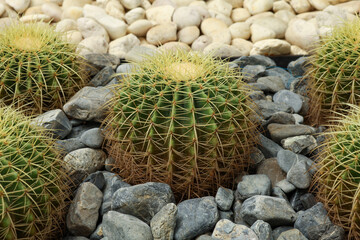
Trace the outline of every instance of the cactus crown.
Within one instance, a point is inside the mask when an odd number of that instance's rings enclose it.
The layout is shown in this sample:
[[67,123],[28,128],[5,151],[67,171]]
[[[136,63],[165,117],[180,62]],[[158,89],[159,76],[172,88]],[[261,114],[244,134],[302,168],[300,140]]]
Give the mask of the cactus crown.
[[132,183],[141,183],[147,181],[157,181],[169,183],[178,199],[214,193],[219,185],[232,185],[235,175],[249,165],[248,156],[250,147],[256,140],[256,122],[249,119],[249,115],[254,113],[248,100],[249,88],[245,87],[239,76],[225,63],[199,53],[179,52],[161,52],[135,65],[129,77],[122,79],[120,84],[115,87],[115,96],[110,102],[111,110],[105,122],[107,133],[107,145],[109,153],[116,161],[115,168],[125,179]]
[[339,114],[335,121],[336,125],[333,125],[328,132],[324,133],[327,139],[320,148],[321,150],[317,157],[318,161],[317,166],[318,170],[314,177],[313,186],[318,188],[317,197],[323,202],[334,222],[342,226],[349,234],[349,239],[360,239],[360,166],[359,162],[360,156],[360,107],[349,104],[350,110],[348,110],[348,115]]
[[346,103],[355,104],[360,103],[360,18],[358,17],[352,21],[348,21],[338,26],[334,27],[331,34],[324,37],[315,48],[314,53],[310,58],[310,66],[306,75],[309,80],[308,89],[308,94],[310,98],[310,108],[308,117],[311,123],[318,124],[327,123],[333,115],[333,111],[340,112],[347,108]]
[[66,42],[63,35],[54,31],[53,27],[47,24],[41,23],[30,23],[26,24],[16,22],[4,29],[0,35],[0,97],[8,104],[16,103],[18,108],[26,104],[27,108],[26,113],[39,113],[54,108],[60,108],[66,101],[70,97],[85,84],[84,72],[81,69],[79,56],[75,53],[76,47]]
[[61,169],[62,162],[59,159],[57,153],[53,151],[52,147],[53,141],[49,137],[45,135],[45,131],[30,124],[31,120],[9,107],[5,107],[1,105],[0,110],[0,239],[8,240],[31,239],[54,239],[63,223],[64,216],[65,198],[69,196],[68,184],[69,180]]

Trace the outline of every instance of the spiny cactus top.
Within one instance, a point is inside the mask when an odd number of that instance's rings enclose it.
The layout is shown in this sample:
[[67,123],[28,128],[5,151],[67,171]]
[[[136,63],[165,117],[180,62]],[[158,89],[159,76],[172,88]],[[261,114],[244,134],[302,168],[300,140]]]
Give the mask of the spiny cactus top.
[[349,234],[347,239],[351,240],[360,239],[360,107],[353,105],[347,105],[352,107],[348,112],[348,115],[340,115],[336,125],[332,126],[329,132],[325,133],[326,139],[325,143],[320,148],[320,152],[318,156],[318,171],[315,175],[313,185],[318,187],[317,197],[323,202],[334,222],[342,226]]
[[42,130],[30,125],[29,119],[12,109],[1,105],[0,108],[0,239],[7,240],[32,239],[55,239],[64,218],[64,209],[65,199],[68,195],[68,180],[61,169],[62,164],[58,158],[56,153],[52,150],[52,140],[44,134],[44,130]]
[[311,65],[308,69],[306,78],[309,78],[308,89],[308,94],[310,98],[310,102],[309,119],[312,124],[319,124],[328,122],[334,111],[339,112],[347,108],[346,104],[360,104],[360,18],[357,17],[355,20],[346,22],[338,26],[334,27],[332,33],[323,38],[316,47],[314,53],[310,58]]
[[80,67],[80,63],[79,58],[75,52],[76,47],[66,42],[62,34],[55,32],[53,28],[47,24],[41,23],[31,23],[25,24],[20,22],[16,22],[0,31],[0,96],[7,104],[16,103],[18,107],[26,104],[26,113],[40,113],[46,110],[62,107],[66,100],[79,90],[84,84],[83,73]]
[[122,79],[120,84],[116,86],[115,97],[110,101],[111,109],[110,114],[105,121],[107,132],[107,145],[110,156],[116,160],[115,166],[120,175],[132,183],[142,183],[148,181],[157,181],[169,183],[178,199],[205,195],[214,193],[219,185],[231,185],[235,176],[248,165],[249,150],[255,141],[257,123],[249,118],[253,111],[248,98],[249,91],[236,73],[229,68],[228,64],[197,53],[188,53],[179,51],[175,53],[169,52],[161,52],[135,65],[130,76]]

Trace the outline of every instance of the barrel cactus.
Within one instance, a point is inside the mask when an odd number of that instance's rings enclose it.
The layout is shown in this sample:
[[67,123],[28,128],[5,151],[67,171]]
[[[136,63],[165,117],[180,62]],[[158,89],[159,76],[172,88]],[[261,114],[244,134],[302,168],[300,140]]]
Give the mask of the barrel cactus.
[[22,114],[12,109],[8,106],[1,105],[0,110],[0,239],[6,240],[33,239],[57,239],[59,230],[61,229],[64,218],[65,200],[69,195],[68,184],[70,183],[67,176],[63,172],[61,168],[63,163],[57,158],[58,155],[52,149],[52,142],[42,129],[32,126],[29,119]]
[[16,103],[18,108],[26,104],[26,113],[40,113],[50,109],[62,107],[66,100],[78,91],[85,83],[84,73],[81,69],[81,62],[79,57],[75,52],[76,46],[66,42],[63,35],[54,31],[53,27],[44,23],[26,23],[16,22],[2,30],[0,34],[0,97],[8,104]]
[[309,80],[308,89],[308,94],[310,98],[310,104],[309,119],[311,124],[323,124],[329,122],[334,112],[341,112],[347,108],[346,104],[360,104],[360,18],[357,18],[351,21],[347,21],[333,29],[332,33],[324,37],[316,47],[313,54],[310,58],[311,65],[308,70],[307,77]]
[[134,63],[131,73],[116,86],[115,96],[111,99],[109,115],[104,122],[109,155],[115,160],[114,170],[132,184],[143,183],[149,181],[164,182],[170,185],[178,200],[191,197],[213,194],[220,185],[227,186],[232,184],[235,176],[249,165],[249,150],[257,138],[256,132],[257,122],[250,118],[254,112],[248,98],[250,89],[244,86],[243,82],[226,63],[198,53],[179,52],[161,52],[138,63]]
[[320,148],[321,150],[318,156],[318,170],[314,177],[313,186],[317,186],[317,197],[323,202],[334,222],[342,226],[349,234],[348,240],[356,239],[360,239],[360,166],[359,162],[360,156],[360,107],[353,105],[347,105],[352,107],[348,111],[348,115],[343,115],[337,120],[337,124],[331,127],[329,132],[325,132],[326,140]]

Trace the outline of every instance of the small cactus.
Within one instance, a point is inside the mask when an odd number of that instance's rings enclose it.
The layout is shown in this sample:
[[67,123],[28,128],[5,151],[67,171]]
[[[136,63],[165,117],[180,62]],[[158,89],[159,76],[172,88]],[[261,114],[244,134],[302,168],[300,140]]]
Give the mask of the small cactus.
[[309,62],[311,63],[306,76],[309,80],[308,87],[308,94],[310,98],[310,106],[308,119],[310,123],[315,125],[327,123],[331,120],[334,112],[341,112],[347,108],[347,103],[356,104],[360,104],[360,18],[358,17],[352,21],[348,21],[333,28],[332,33],[322,38],[315,48],[314,53],[310,58]]
[[324,133],[326,137],[324,144],[319,147],[320,151],[317,157],[317,171],[313,180],[313,187],[317,193],[318,199],[323,202],[329,213],[333,221],[343,227],[349,234],[347,239],[352,240],[360,239],[360,147],[360,107],[353,105],[347,105],[351,107],[348,111],[348,115],[341,115],[336,121],[336,125],[333,125],[328,132]]
[[155,181],[169,183],[178,199],[214,194],[220,185],[228,186],[232,184],[235,177],[250,164],[248,156],[250,149],[256,141],[256,132],[257,122],[249,118],[254,112],[248,96],[250,92],[236,72],[230,69],[227,63],[196,53],[179,52],[161,52],[154,56],[147,58],[133,67],[133,71],[116,86],[115,96],[110,102],[110,112],[104,123],[106,130],[107,148],[110,155],[115,161],[115,170],[126,180],[134,184]]
[[0,96],[6,104],[16,103],[18,108],[26,104],[26,113],[35,114],[54,108],[61,108],[63,104],[85,84],[84,75],[82,70],[79,56],[75,53],[76,47],[66,42],[62,34],[55,32],[52,26],[44,23],[26,23],[16,22],[2,30],[0,34]]
[[37,239],[57,239],[59,230],[63,223],[64,217],[65,198],[69,196],[68,186],[69,180],[60,167],[64,164],[59,160],[57,153],[53,151],[52,147],[53,141],[45,134],[45,130],[32,126],[30,120],[22,114],[6,106],[1,105],[0,108],[0,239],[6,240]]

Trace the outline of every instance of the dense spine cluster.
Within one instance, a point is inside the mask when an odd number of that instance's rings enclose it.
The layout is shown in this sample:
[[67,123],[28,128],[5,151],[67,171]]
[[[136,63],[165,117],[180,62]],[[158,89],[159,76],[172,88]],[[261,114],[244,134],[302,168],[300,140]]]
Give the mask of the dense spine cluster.
[[256,140],[256,122],[248,117],[254,113],[248,98],[249,91],[239,77],[231,70],[227,64],[199,54],[179,52],[174,54],[170,52],[157,55],[136,65],[130,77],[123,79],[116,89],[115,96],[111,101],[111,110],[106,122],[109,155],[116,160],[115,167],[122,177],[134,184],[150,181],[158,181],[168,183],[179,198],[186,198],[214,193],[219,185],[231,185],[236,175],[249,165],[249,150]]

